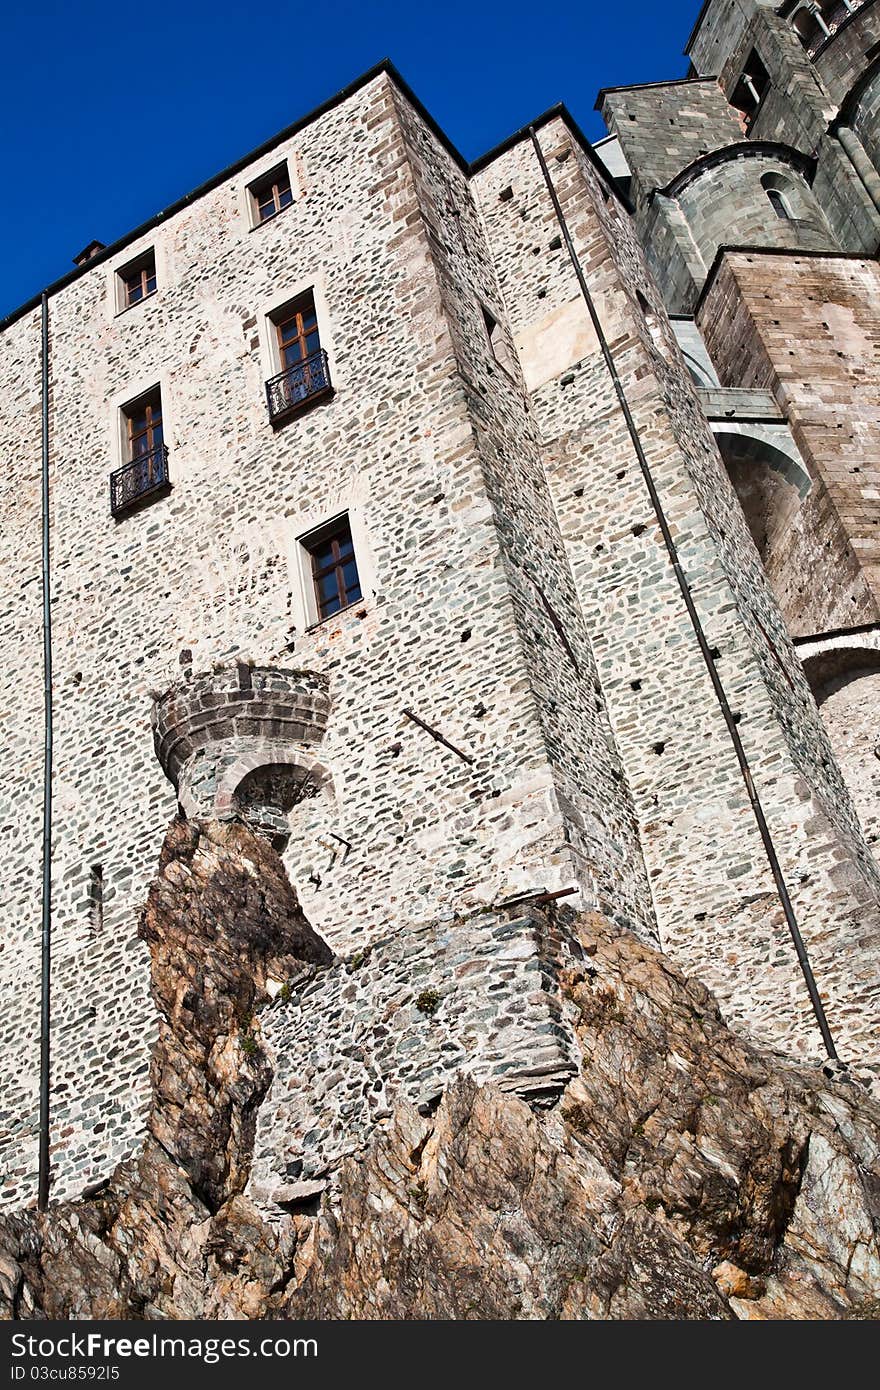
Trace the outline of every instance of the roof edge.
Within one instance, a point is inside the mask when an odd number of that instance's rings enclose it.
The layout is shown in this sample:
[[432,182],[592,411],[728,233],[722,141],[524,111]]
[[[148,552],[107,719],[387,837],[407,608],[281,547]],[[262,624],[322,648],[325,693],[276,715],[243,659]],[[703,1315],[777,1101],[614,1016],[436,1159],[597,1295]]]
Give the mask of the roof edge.
[[717,77],[713,75],[684,75],[680,77],[662,80],[602,87],[598,92],[594,106],[595,110],[600,111],[604,99],[607,95],[619,92],[666,87],[704,82],[717,82]]
[[814,174],[816,166],[816,158],[806,154],[783,142],[769,141],[751,141],[745,138],[717,148],[697,157],[685,166],[663,187],[651,191],[667,197],[674,197],[705,170],[710,169],[722,163],[755,156],[764,158],[771,157],[796,168],[805,175]]
[[690,56],[691,50],[711,2],[711,0],[704,0],[688,39],[683,52],[685,56]]
[[696,318],[713,284],[725,256],[729,254],[743,254],[789,258],[847,260],[870,262],[877,258],[864,253],[800,248],[759,246],[752,244],[723,244],[718,247],[694,306],[692,317]]
[[386,56],[329,98],[121,237],[80,265],[60,277],[0,319],[0,332],[40,306],[43,294],[52,297],[88,272],[111,259],[124,249],[265,155],[343,103],[381,75],[387,76],[411,105],[460,169],[469,176],[479,171],[521,140],[527,138],[530,127],[539,127],[558,117],[562,118],[609,188],[628,210],[632,209],[564,103],[557,103],[469,164],[419,98],[390,59]]

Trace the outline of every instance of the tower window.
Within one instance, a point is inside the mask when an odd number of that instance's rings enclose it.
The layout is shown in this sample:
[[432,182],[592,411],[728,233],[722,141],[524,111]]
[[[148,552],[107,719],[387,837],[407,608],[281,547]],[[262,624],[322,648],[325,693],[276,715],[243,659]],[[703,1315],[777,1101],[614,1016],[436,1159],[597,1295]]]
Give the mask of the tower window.
[[124,267],[118,272],[119,298],[119,308],[123,309],[131,307],[156,292],[157,284],[155,254],[152,249]]
[[747,118],[754,115],[770,85],[770,79],[767,70],[754,48],[748,56],[742,73],[731,94],[730,100]]
[[795,214],[792,209],[794,205],[790,191],[792,184],[782,174],[768,173],[761,176],[761,185],[777,217],[786,220],[794,220]]
[[293,198],[286,160],[249,187],[255,223],[258,225],[272,218],[292,203]]
[[286,371],[320,350],[320,339],[313,293],[308,291],[278,312],[274,319],[280,367]]
[[782,219],[790,219],[790,214],[783,196],[777,189],[767,189],[767,196],[777,216]]
[[301,544],[310,558],[312,579],[318,620],[322,620],[359,601],[363,597],[355,554],[349,518],[347,514],[301,540]]

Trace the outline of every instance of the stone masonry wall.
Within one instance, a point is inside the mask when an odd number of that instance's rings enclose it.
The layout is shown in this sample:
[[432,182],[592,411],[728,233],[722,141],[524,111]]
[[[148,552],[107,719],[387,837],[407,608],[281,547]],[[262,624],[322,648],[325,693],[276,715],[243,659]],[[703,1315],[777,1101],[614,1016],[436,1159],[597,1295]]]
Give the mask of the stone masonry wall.
[[823,484],[842,526],[834,541],[840,575],[840,610],[830,626],[848,626],[876,620],[880,586],[880,529],[877,504],[880,494],[880,391],[874,366],[880,338],[880,277],[875,264],[853,258],[766,256],[756,253],[727,254],[699,310],[698,321],[721,380],[728,384],[760,386],[774,393],[811,475]]
[[[735,758],[698,652],[601,358],[587,333],[567,362],[534,379],[533,406],[542,430],[547,468],[628,780],[634,795],[664,948],[718,990],[729,1016],[742,1026],[795,1049],[816,1049],[817,1037]],[[657,481],[691,585],[742,733],[845,1055],[873,1063],[865,974],[876,946],[876,879],[840,776],[743,519],[625,216],[605,195],[560,122],[543,128],[541,138]],[[523,141],[479,175],[480,197],[516,342],[527,359],[545,317],[583,313],[572,268],[561,251],[536,284],[530,247],[551,241],[557,228],[533,153]],[[634,299],[638,289],[653,308],[650,323]]]
[[482,321],[484,307],[502,316],[502,303],[482,224],[466,180],[446,151],[404,100],[398,101],[444,309],[451,330],[485,486],[497,525],[507,583],[519,634],[522,665],[532,689],[575,868],[588,900],[632,931],[653,933],[653,913],[633,812],[540,455],[540,447],[506,322],[499,323],[502,342],[493,349]]
[[327,969],[314,969],[310,978],[278,996],[273,1008],[261,1016],[261,1034],[273,1060],[274,1081],[259,1118],[251,1184],[257,1196],[266,1196],[288,1184],[317,1177],[344,1154],[357,1151],[375,1124],[388,1117],[400,1099],[426,1109],[437,1101],[449,1076],[458,1070],[533,1099],[557,1094],[577,1070],[579,1056],[572,1032],[563,1018],[557,969],[581,952],[553,911],[523,906],[505,911],[462,916],[447,911],[437,923],[395,927],[390,935]]
[[811,478],[790,439],[787,428],[782,426],[792,452],[784,452],[785,445],[773,429],[747,425],[720,430],[716,424],[714,432],[768,578],[792,637],[806,636],[850,625],[854,619],[853,594],[860,599],[855,611],[859,621],[869,620],[875,608],[851,551],[837,511],[821,478]]
[[713,76],[702,80],[649,84],[603,93],[602,114],[609,129],[618,136],[623,154],[633,174],[633,200],[639,218],[644,214],[649,195],[653,189],[665,187],[679,172],[698,158],[745,139],[738,113],[729,105]]
[[[43,703],[41,581],[40,325],[38,312],[25,317],[8,332],[4,346],[5,409],[0,415],[0,441],[7,464],[0,489],[4,523],[0,530],[0,571],[3,577],[0,605],[0,641],[3,653],[2,695],[2,827],[5,867],[4,918],[0,941],[0,979],[4,981],[0,1014],[0,1050],[3,1078],[0,1088],[0,1183],[12,1202],[20,1202],[32,1195],[20,1172],[36,1170],[35,1118],[37,1113],[39,1076],[41,835],[43,794]],[[14,1005],[8,996],[14,987]]]
[[[447,910],[467,912],[524,892],[580,885],[587,901],[650,933],[652,911],[627,794],[583,638],[574,625],[569,641],[583,676],[573,682],[565,649],[536,589],[553,509],[540,499],[536,450],[522,475],[508,462],[510,493],[493,477],[471,408],[478,370],[499,399],[497,432],[526,430],[522,392],[493,368],[488,347],[474,345],[471,380],[463,377],[461,339],[481,326],[470,283],[461,292],[471,317],[450,327],[441,279],[461,277],[464,252],[446,268],[428,225],[454,163],[408,119],[406,138],[388,77],[381,75],[297,135],[52,297],[53,576],[56,732],[52,1159],[55,1196],[82,1190],[138,1142],[147,1096],[147,1061],[155,1023],[136,920],[176,796],[150,746],[154,698],[214,668],[305,669],[326,684],[331,709],[321,743],[319,793],[293,811],[287,862],[309,918],[336,950],[364,949],[395,924],[407,931]],[[9,877],[21,890],[4,908],[2,981],[10,1046],[3,1055],[0,1091],[12,1101],[0,1166],[9,1203],[34,1199],[38,974],[39,631],[15,612],[30,655],[7,672],[18,703],[4,730],[29,808],[7,858]],[[306,287],[313,287],[336,395],[276,432],[267,418],[263,382],[273,371],[267,314]],[[118,463],[119,406],[160,383],[172,485],[169,495],[114,523],[108,511],[108,474]],[[364,601],[313,628],[299,618],[302,568],[297,538],[346,509],[356,522]],[[39,453],[37,338],[31,318],[12,328],[7,400],[25,384],[14,420],[14,485],[28,501],[6,574],[19,585],[23,556],[39,554],[33,468]],[[251,230],[245,211],[246,184],[286,155],[296,198],[275,220]],[[156,296],[118,314],[112,273],[149,245],[155,246],[160,285]],[[467,756],[461,758],[407,716],[410,710]],[[562,582],[546,578],[547,605],[566,603]],[[512,594],[513,553],[524,570]]]

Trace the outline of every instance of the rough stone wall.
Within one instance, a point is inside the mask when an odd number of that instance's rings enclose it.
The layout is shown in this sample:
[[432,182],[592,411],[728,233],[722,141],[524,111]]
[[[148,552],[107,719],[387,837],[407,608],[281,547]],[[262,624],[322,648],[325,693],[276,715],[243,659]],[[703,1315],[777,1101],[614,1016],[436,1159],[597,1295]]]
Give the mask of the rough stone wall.
[[[815,1033],[736,762],[694,640],[595,341],[571,335],[578,348],[543,379],[534,372],[532,402],[544,439],[545,461],[625,769],[633,791],[664,947],[718,990],[732,1019],[791,1047],[815,1046]],[[624,214],[603,195],[590,165],[574,151],[561,122],[542,129],[541,139],[656,477],[684,563],[734,709],[832,1012],[848,1055],[872,1058],[865,979],[877,917],[863,915],[862,900],[876,904],[877,883],[847,795],[743,518]],[[570,264],[561,255],[536,289],[531,248],[551,239],[556,228],[531,147],[523,141],[478,175],[479,194],[515,339],[529,361],[544,319],[584,313]],[[650,325],[635,300],[637,289],[654,305]],[[851,932],[859,919],[862,948],[852,949]]]
[[[487,497],[491,503],[521,648],[520,660],[534,696],[576,874],[587,897],[631,930],[653,932],[653,913],[634,816],[542,462],[539,441],[527,400],[526,386],[513,353],[489,246],[466,179],[442,145],[398,94],[398,104],[443,307],[452,336]],[[483,305],[500,318],[501,341],[495,356],[481,321]],[[549,256],[558,261],[558,249],[547,248]]]
[[748,119],[748,135],[755,139],[778,139],[810,154],[833,111],[832,102],[788,18],[776,14],[776,7],[765,0],[715,0],[701,17],[699,28],[687,50],[698,73],[715,73],[726,96],[731,97],[752,49],[756,51],[770,78],[769,84],[756,111]]
[[[715,81],[667,83],[606,93],[601,110],[610,129],[617,137],[631,169],[637,226],[644,250],[670,313],[691,312],[720,245],[733,243],[795,249],[838,250],[838,238],[802,170],[771,145],[786,138],[770,125],[762,139],[772,144],[761,146],[746,139],[741,118]],[[791,216],[778,217],[760,181],[767,173],[782,179]],[[698,163],[720,151],[728,151],[727,157]],[[847,185],[852,182],[852,168],[842,170]],[[689,177],[679,177],[696,162],[698,166]]]
[[860,93],[851,119],[852,127],[861,141],[876,169],[880,166],[880,68],[873,73]]
[[[320,794],[295,810],[288,861],[310,918],[336,949],[364,948],[396,922],[407,929],[442,912],[490,905],[522,892],[581,884],[588,902],[649,933],[652,909],[628,798],[583,633],[569,621],[576,675],[550,614],[569,620],[570,581],[554,569],[551,513],[519,384],[506,378],[483,343],[476,290],[492,299],[476,233],[449,261],[433,234],[435,206],[454,230],[452,160],[397,107],[384,74],[256,164],[204,195],[150,235],[160,273],[156,296],[117,314],[112,272],[142,249],[137,243],[52,296],[56,718],[53,1159],[57,1196],[95,1180],[139,1139],[144,1115],[148,1050],[156,1028],[135,918],[175,796],[150,746],[153,697],[217,664],[306,669],[325,682],[332,708],[320,749]],[[15,1112],[0,1166],[10,1202],[33,1196],[37,1077],[21,1060],[35,1049],[38,995],[36,846],[40,764],[39,633],[16,619],[29,644],[32,687],[13,668],[18,712],[7,728],[28,808],[7,866],[21,893],[5,908],[3,985],[10,1039],[0,1083]],[[337,394],[275,432],[266,415],[268,312],[312,284]],[[337,617],[304,631],[293,600],[301,579],[296,538],[346,508],[359,517],[365,599]],[[119,405],[160,382],[172,484],[169,495],[116,523],[108,512],[108,475],[116,461]],[[7,400],[25,382],[29,393],[14,417],[14,485],[30,505],[7,570],[19,584],[23,557],[40,544],[32,488],[39,443],[35,325],[13,329]],[[244,211],[246,183],[286,155],[298,196],[278,218],[251,231]],[[468,756],[466,762],[405,716],[408,708]],[[493,420],[478,421],[473,399],[486,392]],[[103,876],[103,905],[95,909],[95,866]],[[511,456],[493,452],[504,436]]]
[[813,182],[813,189],[842,249],[853,253],[874,254],[880,242],[880,214],[835,136],[823,136],[818,146],[816,171]]
[[[716,425],[712,428],[766,573],[792,636],[807,636],[851,625],[855,611],[858,621],[871,619],[875,607],[853,556],[839,516],[822,478],[810,477],[786,426]],[[853,594],[858,600],[854,610]]]
[[642,220],[641,237],[647,263],[661,291],[666,309],[671,315],[691,315],[710,266],[703,259],[677,199],[658,192]]
[[[677,194],[679,205],[706,267],[711,265],[720,246],[733,242],[789,249],[837,250],[837,242],[811,189],[800,171],[785,161],[762,149],[746,146],[739,157],[717,162],[686,183]],[[761,183],[764,175],[772,175],[784,180],[784,194],[793,215],[789,218],[778,217]]]
[[345,1154],[355,1152],[403,1099],[428,1113],[456,1071],[534,1099],[558,1095],[579,1067],[574,1038],[562,1015],[559,971],[581,958],[581,950],[545,909],[523,906],[505,911],[460,917],[448,912],[442,921],[400,929],[353,956],[294,984],[261,1019],[262,1037],[274,1064],[274,1082],[258,1120],[252,1179],[253,1193],[264,1200],[290,1183],[320,1177]]
[[[823,485],[840,524],[833,537],[835,561],[839,571],[838,599],[823,626],[813,627],[813,632],[877,620],[880,577],[880,530],[876,503],[880,495],[880,396],[875,367],[880,334],[880,277],[874,263],[850,258],[805,257],[737,253],[726,255],[699,311],[698,321],[719,375],[725,383],[771,389],[787,419],[811,476]],[[815,534],[818,546],[832,539],[830,525]]]
[[618,136],[622,150],[633,176],[632,194],[638,215],[643,215],[649,193],[656,188],[663,188],[685,167],[700,157],[745,139],[739,115],[729,104],[714,78],[701,80],[661,83],[610,91],[604,94],[601,111],[608,128]]
[[814,66],[830,96],[836,103],[841,104],[855,82],[865,69],[866,54],[880,39],[880,9],[874,0],[863,0],[855,13],[838,26],[830,40],[825,42],[814,58]]
[[[3,754],[2,815],[4,858],[3,930],[0,934],[0,977],[4,982],[0,1024],[0,1055],[4,1061],[0,1091],[0,1182],[12,1201],[21,1202],[32,1194],[20,1174],[36,1170],[34,1119],[38,1109],[40,977],[40,906],[43,781],[41,582],[40,326],[38,313],[25,317],[8,332],[4,346],[5,409],[0,414],[0,439],[6,461],[0,493],[4,522],[0,530],[0,572],[3,578],[0,606],[0,640],[3,652],[3,711],[0,727]],[[8,997],[12,980],[17,981],[14,1007]]]
[[798,651],[837,759],[849,787],[868,842],[876,850],[880,835],[880,659],[880,630],[875,626],[868,631],[848,632],[799,644]]
[[728,54],[739,45],[748,24],[757,6],[758,0],[712,0],[699,15],[698,25],[690,38],[686,51],[697,73],[715,76],[719,73]]

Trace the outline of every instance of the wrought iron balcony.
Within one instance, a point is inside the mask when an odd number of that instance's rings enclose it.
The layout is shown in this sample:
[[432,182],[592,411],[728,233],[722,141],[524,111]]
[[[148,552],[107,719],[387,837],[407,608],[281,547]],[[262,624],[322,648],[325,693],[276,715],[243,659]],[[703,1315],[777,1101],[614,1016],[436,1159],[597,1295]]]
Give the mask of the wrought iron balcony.
[[151,496],[166,492],[170,486],[168,471],[168,448],[163,444],[144,454],[112,473],[110,477],[111,511],[115,517],[134,509]]
[[272,378],[266,384],[267,398],[270,419],[273,425],[280,423],[307,405],[333,393],[326,351],[321,349]]

